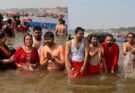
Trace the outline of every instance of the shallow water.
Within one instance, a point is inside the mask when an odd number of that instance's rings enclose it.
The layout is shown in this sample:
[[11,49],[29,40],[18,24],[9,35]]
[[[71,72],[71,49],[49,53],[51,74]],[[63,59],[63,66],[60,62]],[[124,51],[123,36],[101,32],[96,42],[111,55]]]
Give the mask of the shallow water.
[[[135,78],[124,78],[123,74],[121,73],[122,71],[122,60],[123,58],[121,53],[119,64],[120,64],[120,73],[119,73],[115,75],[109,74],[105,75],[89,76],[73,80],[69,79],[66,73],[67,72],[57,72],[49,73],[45,71],[41,71],[32,73],[28,72],[20,72],[16,70],[12,70],[8,71],[0,72],[0,93],[135,93]],[[16,38],[10,39],[9,38],[7,44],[10,46],[17,48],[23,44],[23,36],[26,34],[24,33],[17,33],[16,36]],[[43,30],[44,32],[45,34],[46,30]],[[120,45],[121,47],[121,44]]]

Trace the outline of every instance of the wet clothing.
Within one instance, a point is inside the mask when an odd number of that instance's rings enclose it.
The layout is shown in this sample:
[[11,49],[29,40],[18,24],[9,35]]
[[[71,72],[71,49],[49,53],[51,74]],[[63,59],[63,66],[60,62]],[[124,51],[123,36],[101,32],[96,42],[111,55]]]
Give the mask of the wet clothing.
[[23,65],[27,64],[28,62],[27,62],[29,58],[29,64],[30,63],[32,64],[39,63],[39,57],[38,53],[37,48],[33,47],[31,53],[29,57],[30,57],[30,58],[27,57],[28,53],[27,54],[21,46],[20,48],[18,48],[15,54],[15,64],[18,65],[18,64]]
[[104,71],[103,64],[93,65],[89,64],[88,69],[88,74],[91,75],[96,75],[102,73]]
[[25,32],[29,31],[29,27],[26,25],[19,25],[18,27],[18,31]]
[[[15,52],[16,50],[14,48],[10,48],[6,45],[3,45],[5,46],[1,49],[0,50],[0,60],[7,59],[11,57]],[[16,66],[15,66],[14,62],[7,63],[5,64],[1,62],[0,63],[0,70],[5,70],[10,68],[15,69],[16,69]]]
[[108,72],[110,72],[112,68],[113,67],[114,67],[114,71],[117,71],[118,70],[118,66],[119,54],[119,48],[118,44],[114,42],[111,47],[108,47],[107,43],[105,41],[103,44],[102,42],[102,46],[104,49],[104,56],[107,67]]
[[71,65],[74,69],[75,67],[75,71],[70,70],[70,77],[80,77],[86,75],[84,74],[82,75],[80,71],[82,66],[83,66],[84,62],[84,55],[85,57],[84,52],[84,41],[83,39],[79,49],[76,48],[74,44],[74,42],[75,41],[71,40],[72,45],[71,48]]
[[85,54],[84,49],[84,41],[83,39],[79,49],[76,48],[74,44],[74,42],[75,41],[71,40],[72,43],[71,50],[72,55],[71,60],[77,61],[80,62],[84,60],[85,55],[84,52]]
[[74,72],[71,68],[70,72],[70,76],[71,78],[74,77],[81,77],[86,75],[88,73],[83,74],[80,72],[81,68],[83,65],[84,61],[79,61],[81,62],[76,61],[72,61],[71,64],[71,66],[75,68]]
[[126,77],[131,77],[135,76],[135,55],[130,52],[128,52],[125,57],[124,60],[123,65],[124,73]]

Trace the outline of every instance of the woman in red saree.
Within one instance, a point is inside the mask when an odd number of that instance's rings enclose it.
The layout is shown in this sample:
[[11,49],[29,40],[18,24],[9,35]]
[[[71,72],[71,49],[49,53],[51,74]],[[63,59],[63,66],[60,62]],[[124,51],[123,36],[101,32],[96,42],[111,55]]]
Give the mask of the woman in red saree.
[[20,68],[24,70],[28,70],[32,71],[38,68],[39,64],[39,57],[37,49],[38,48],[32,47],[33,42],[32,37],[32,35],[28,34],[27,33],[24,37],[24,45],[22,47],[18,48],[15,54],[15,64],[16,64],[18,68]]

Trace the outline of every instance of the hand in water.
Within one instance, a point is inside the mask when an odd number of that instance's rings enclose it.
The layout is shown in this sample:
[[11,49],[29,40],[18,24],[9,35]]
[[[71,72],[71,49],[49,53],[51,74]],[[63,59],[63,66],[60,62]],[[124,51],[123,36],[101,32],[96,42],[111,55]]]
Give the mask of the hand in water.
[[84,66],[82,66],[80,70],[81,74],[84,74],[85,70],[86,72],[86,67]]
[[76,68],[72,67],[70,69],[73,73],[73,78],[76,78],[78,73],[75,69]]
[[113,68],[112,67],[111,73],[114,74],[115,73]]

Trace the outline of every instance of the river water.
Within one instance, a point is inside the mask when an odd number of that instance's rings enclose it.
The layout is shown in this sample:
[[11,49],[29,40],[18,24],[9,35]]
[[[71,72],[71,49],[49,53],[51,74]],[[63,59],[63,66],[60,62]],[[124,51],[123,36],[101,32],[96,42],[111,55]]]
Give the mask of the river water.
[[[125,78],[122,73],[122,63],[123,57],[121,52],[120,57],[119,64],[120,66],[119,73],[114,75],[115,74],[102,74],[94,76],[89,76],[73,80],[69,79],[67,74],[66,71],[62,72],[55,72],[49,73],[46,71],[42,71],[30,73],[21,72],[17,70],[12,70],[1,72],[0,73],[0,93],[135,93],[135,78]],[[26,34],[24,33],[17,32],[15,38],[9,38],[7,44],[10,46],[17,48],[23,44],[23,36]],[[44,33],[48,30],[44,29],[43,28],[43,33]],[[122,44],[118,44],[120,45],[120,49]]]

